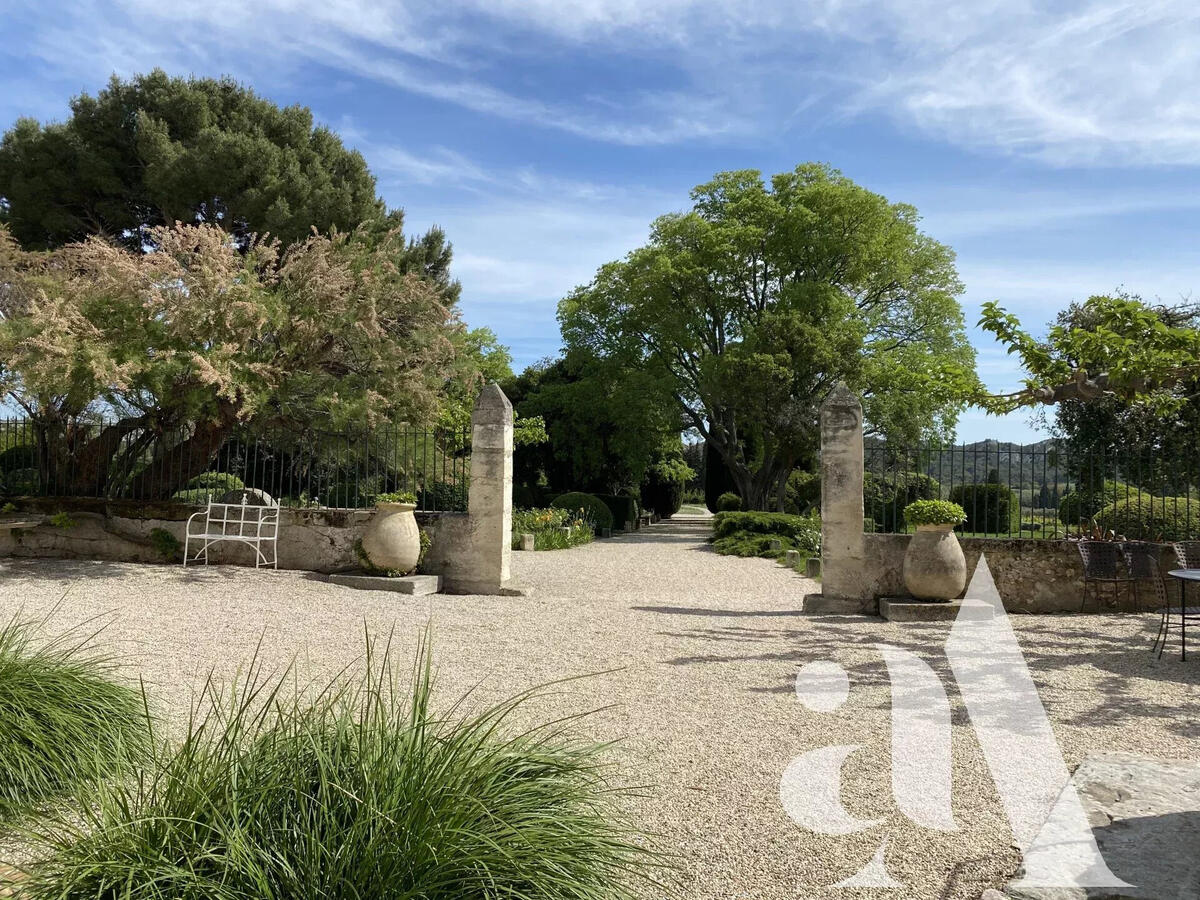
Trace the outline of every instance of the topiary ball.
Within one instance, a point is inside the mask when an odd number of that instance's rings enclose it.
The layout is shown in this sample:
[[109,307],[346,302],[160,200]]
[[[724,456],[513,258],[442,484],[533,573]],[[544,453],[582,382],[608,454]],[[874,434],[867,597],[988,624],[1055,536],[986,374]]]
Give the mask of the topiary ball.
[[742,509],[742,500],[738,494],[731,492],[725,492],[718,497],[717,502],[717,508],[718,512],[737,511]]
[[552,501],[551,506],[555,508],[581,512],[597,531],[604,529],[611,529],[613,525],[613,516],[608,506],[592,494],[581,492],[569,492],[559,496]]

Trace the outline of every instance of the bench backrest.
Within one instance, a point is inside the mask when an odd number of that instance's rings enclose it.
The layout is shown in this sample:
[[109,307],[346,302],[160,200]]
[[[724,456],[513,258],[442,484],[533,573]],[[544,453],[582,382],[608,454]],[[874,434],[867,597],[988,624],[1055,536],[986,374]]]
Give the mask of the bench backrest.
[[249,538],[257,537],[270,539],[277,536],[279,507],[247,504],[217,503],[210,500],[206,514],[206,533]]

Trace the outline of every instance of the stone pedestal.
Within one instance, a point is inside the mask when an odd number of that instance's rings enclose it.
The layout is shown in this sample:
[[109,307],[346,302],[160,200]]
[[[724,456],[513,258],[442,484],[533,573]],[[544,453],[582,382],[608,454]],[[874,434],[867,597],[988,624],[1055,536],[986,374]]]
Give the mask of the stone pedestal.
[[864,460],[862,407],[859,400],[844,383],[838,382],[821,408],[822,550],[821,554],[822,594],[805,597],[804,611],[828,614],[874,614],[878,606],[865,588],[866,557],[863,536],[864,505],[863,498]]
[[511,404],[498,385],[493,382],[483,389],[476,401],[472,417],[472,451],[467,515],[447,515],[440,518],[425,566],[426,570],[443,576],[443,593],[521,596],[526,592],[511,582],[513,412]]

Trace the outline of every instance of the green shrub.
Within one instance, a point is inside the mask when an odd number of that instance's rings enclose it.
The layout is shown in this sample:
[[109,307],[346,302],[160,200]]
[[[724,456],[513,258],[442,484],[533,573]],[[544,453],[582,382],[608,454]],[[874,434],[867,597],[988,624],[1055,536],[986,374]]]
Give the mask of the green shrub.
[[650,478],[641,486],[640,495],[643,508],[649,509],[663,519],[669,518],[679,511],[683,503],[684,491],[684,483],[677,480],[664,480],[656,478]]
[[40,643],[35,636],[45,623],[12,619],[0,629],[0,824],[10,824],[16,816],[77,791],[93,781],[123,772],[149,748],[149,729],[142,696],[136,689],[114,681],[114,663],[91,650],[91,636],[75,630]]
[[513,510],[512,549],[519,549],[521,533],[534,534],[534,550],[550,550],[565,549],[590,542],[594,536],[593,526],[580,512],[565,509],[551,508]]
[[68,530],[77,526],[78,522],[65,511],[59,511],[52,515],[47,520],[48,524],[58,529]]
[[390,503],[416,505],[417,501],[416,494],[410,491],[401,491],[397,492],[382,493],[375,496],[374,501],[376,504],[385,503]]
[[610,512],[614,528],[625,530],[636,523],[638,515],[638,502],[634,497],[626,495],[595,494],[594,496],[606,505]]
[[949,499],[962,507],[966,516],[964,531],[968,532],[990,534],[1007,534],[1018,529],[1020,512],[1019,500],[1013,491],[1005,485],[992,483],[958,485],[952,488]]
[[211,500],[217,500],[228,492],[242,490],[246,487],[242,479],[230,473],[216,472],[205,472],[190,480],[184,489],[177,492],[172,496],[172,501],[193,505],[205,505]]
[[423,489],[424,498],[422,505],[425,509],[441,511],[465,511],[468,506],[469,481],[464,477],[457,481],[435,481],[426,483]]
[[183,546],[173,533],[160,527],[156,527],[150,531],[149,536],[150,544],[163,560],[168,562],[180,559],[183,551]]
[[904,519],[907,524],[914,527],[922,525],[941,525],[945,524],[956,525],[961,524],[966,521],[966,515],[962,507],[955,502],[936,500],[918,500],[904,507]]
[[569,492],[559,496],[552,501],[551,506],[556,508],[579,512],[590,522],[595,530],[611,529],[613,525],[613,516],[607,505],[592,494],[581,492]]
[[526,484],[515,484],[513,488],[513,509],[524,508],[541,508],[547,506],[549,502],[548,489],[541,486],[533,486]]
[[[808,556],[819,555],[821,543],[820,521],[815,517],[802,517],[784,513],[727,511],[719,513],[713,518],[714,549],[723,555],[778,557],[788,550],[797,550]],[[770,546],[771,540],[779,540],[781,547],[773,550]]]
[[1102,508],[1095,516],[1096,524],[1105,531],[1110,530],[1131,540],[1146,540],[1179,541],[1200,539],[1200,500],[1190,500],[1185,497],[1155,497],[1142,492],[1136,492]]
[[716,503],[717,511],[722,512],[737,511],[742,509],[742,500],[738,494],[731,492],[726,492],[719,496]]
[[245,489],[246,485],[240,477],[231,473],[219,472],[205,472],[191,479],[185,487],[195,489],[208,489],[218,494],[232,491]]
[[1105,506],[1136,492],[1136,489],[1119,481],[1107,480],[1093,488],[1082,486],[1061,496],[1058,508],[1058,518],[1065,525],[1072,528],[1078,527],[1081,523],[1089,521]]
[[819,473],[805,471],[801,469],[795,469],[790,473],[786,484],[784,508],[786,512],[801,515],[805,515],[820,509],[821,497],[821,477]]
[[882,474],[868,472],[864,477],[864,513],[873,519],[876,525],[876,532],[896,532],[904,530],[903,510],[910,504],[922,500],[938,500],[941,496],[941,487],[938,481],[930,476],[916,472],[890,472]]
[[36,470],[38,465],[36,446],[32,445],[17,445],[4,450],[0,454],[0,473],[7,474],[21,470]]
[[648,466],[639,493],[642,507],[653,512],[663,519],[669,518],[678,512],[683,502],[684,487],[689,480],[695,478],[696,474],[687,464],[682,455],[682,447],[677,442],[676,446],[668,448],[654,458],[654,462]]
[[257,663],[233,691],[208,683],[180,746],[156,751],[143,777],[105,784],[75,816],[39,829],[36,860],[21,893],[28,900],[103,898],[214,898],[221,900],[300,900],[304,898],[377,898],[383,900],[474,898],[633,898],[650,886],[663,861],[626,822],[624,806],[634,791],[611,780],[604,746],[580,742],[565,732],[562,723],[532,728],[508,724],[531,693],[469,715],[461,703],[433,709],[431,662],[423,650],[406,689],[385,651],[380,660],[369,645],[364,674],[295,692],[296,674],[267,679]]

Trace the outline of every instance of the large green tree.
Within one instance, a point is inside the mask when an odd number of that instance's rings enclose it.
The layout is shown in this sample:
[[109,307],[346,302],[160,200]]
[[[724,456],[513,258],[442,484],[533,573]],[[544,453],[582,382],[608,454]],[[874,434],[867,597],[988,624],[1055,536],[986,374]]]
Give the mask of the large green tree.
[[966,339],[952,251],[919,231],[917,210],[868,191],[829,167],[809,163],[773,177],[768,185],[756,170],[723,173],[692,191],[693,209],[655,220],[649,244],[600,269],[592,282],[562,300],[559,315],[567,346],[653,378],[672,398],[683,416],[726,461],[746,505],[757,509],[780,505],[793,464],[815,452],[819,437],[819,407],[832,385],[843,379],[862,393],[870,430],[898,439],[941,438],[951,434],[964,394],[974,382],[973,352]]
[[212,224],[234,235],[244,248],[251,233],[269,233],[287,244],[303,239],[312,231],[349,230],[384,213],[373,178],[359,152],[346,149],[336,134],[313,123],[311,111],[298,105],[281,108],[228,78],[179,79],[157,70],[125,81],[115,78],[95,97],[83,94],[71,100],[71,115],[66,121],[43,125],[31,119],[20,119],[0,143],[0,218],[25,250],[54,248],[95,234],[137,250],[151,242],[151,229],[176,222]]
[[563,358],[541,361],[503,384],[521,420],[539,418],[545,422],[547,440],[519,448],[514,461],[517,480],[531,488],[543,484],[552,493],[580,490],[608,493],[637,488],[669,439],[678,444],[681,429],[680,416],[652,379],[638,372],[625,371],[581,352]]

